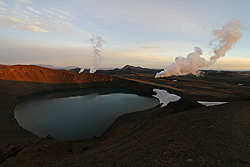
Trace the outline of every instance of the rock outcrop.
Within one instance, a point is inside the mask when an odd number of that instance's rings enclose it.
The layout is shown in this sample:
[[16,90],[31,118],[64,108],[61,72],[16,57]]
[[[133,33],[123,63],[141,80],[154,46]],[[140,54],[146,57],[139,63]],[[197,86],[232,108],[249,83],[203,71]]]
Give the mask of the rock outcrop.
[[152,89],[149,85],[132,81],[111,76],[99,74],[82,73],[80,74],[76,73],[66,70],[55,70],[37,66],[23,65],[8,66],[0,65],[0,93],[15,95],[19,96],[33,93],[49,91],[57,90],[70,89],[88,88],[95,87],[113,87],[124,88],[129,89],[137,93],[141,94],[145,94],[152,95]]
[[[230,76],[223,74],[207,76],[198,78],[192,76],[165,78],[157,79],[144,75],[125,74],[124,79],[120,78],[122,73],[117,73],[115,77],[104,75],[83,73],[79,74],[64,70],[55,70],[34,66],[22,66],[0,66],[0,166],[21,166],[25,167],[42,166],[152,166],[249,166],[250,162],[249,154],[250,146],[250,127],[249,118],[250,90],[249,75],[233,73],[237,76]],[[161,108],[157,106],[151,109],[127,114],[120,117],[111,125],[104,135],[93,140],[70,142],[59,142],[49,137],[43,140],[20,128],[13,117],[14,105],[21,101],[17,97],[39,92],[59,90],[85,88],[90,87],[116,87],[129,89],[137,93],[151,96],[153,88],[163,89],[182,97],[178,102],[171,103],[167,106]],[[219,106],[203,107],[195,101],[200,100],[216,100],[225,100],[230,102]],[[236,85],[243,82],[244,86]]]
[[22,65],[8,66],[0,65],[0,79],[3,80],[18,81],[37,82],[44,83],[61,84],[82,83],[90,82],[107,81],[111,81],[115,78],[111,76],[107,76],[99,74],[95,74],[85,73],[79,74],[66,70],[55,70],[47,68],[36,66]]

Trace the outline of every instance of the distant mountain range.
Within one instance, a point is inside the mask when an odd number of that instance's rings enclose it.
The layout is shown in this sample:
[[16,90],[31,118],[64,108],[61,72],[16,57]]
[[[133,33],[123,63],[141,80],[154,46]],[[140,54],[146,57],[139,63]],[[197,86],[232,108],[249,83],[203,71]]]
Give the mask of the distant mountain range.
[[29,64],[32,65],[48,68],[53,69],[57,69],[57,68],[51,65],[43,64]]
[[120,69],[116,68],[112,70],[97,70],[97,72],[96,73],[108,75],[124,74],[136,74],[140,73],[155,74],[160,71],[162,70],[160,70],[152,69],[139,67],[138,65],[138,67],[129,65],[125,65],[124,67]]
[[78,69],[76,68],[80,69],[82,69],[77,66],[73,66],[59,67],[54,67],[53,65],[41,64],[31,64],[29,65],[34,65],[47,68],[58,70],[65,70]]
[[[162,70],[145,68],[138,66],[126,65],[120,69],[118,68],[113,69],[109,70],[97,70],[96,73],[109,75],[116,74],[125,74],[142,73],[155,73],[160,71]],[[51,65],[43,64],[31,64],[34,65],[39,66],[52,69],[59,70],[68,70],[73,72],[78,73],[83,69],[77,66],[73,66],[59,67],[55,67]],[[84,73],[89,73],[89,69],[85,69],[81,71]]]
[[143,68],[139,66],[137,67],[129,65],[125,65],[124,67],[119,70],[124,71],[149,71],[152,69],[147,68]]

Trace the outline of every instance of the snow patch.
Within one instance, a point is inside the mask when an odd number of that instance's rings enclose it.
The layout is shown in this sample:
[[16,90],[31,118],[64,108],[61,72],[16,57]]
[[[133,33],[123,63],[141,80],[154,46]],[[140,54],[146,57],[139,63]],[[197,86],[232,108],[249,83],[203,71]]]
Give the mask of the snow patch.
[[239,86],[243,86],[243,84],[238,84]]
[[178,101],[181,97],[174,94],[169,94],[166,90],[154,89],[152,90],[158,94],[154,95],[151,96],[158,98],[160,102],[160,104],[162,104],[161,108],[162,107],[167,106],[168,103]]
[[206,106],[212,106],[224,104],[229,103],[227,102],[215,102],[201,101],[196,101],[199,103]]

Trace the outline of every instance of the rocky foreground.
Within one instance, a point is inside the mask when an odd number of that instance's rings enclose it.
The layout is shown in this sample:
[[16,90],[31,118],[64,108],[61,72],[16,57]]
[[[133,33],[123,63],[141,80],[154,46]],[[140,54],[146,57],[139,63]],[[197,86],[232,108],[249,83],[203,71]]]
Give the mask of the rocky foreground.
[[[0,166],[6,167],[11,166],[126,166],[250,166],[250,76],[248,72],[206,72],[203,77],[196,77],[192,76],[155,79],[147,74],[135,73],[126,74],[117,72],[112,76],[98,74],[76,73],[64,70],[55,70],[34,66],[0,66]],[[151,109],[121,116],[111,126],[103,136],[88,141],[60,142],[49,136],[45,139],[41,139],[22,129],[18,126],[13,116],[13,110],[16,104],[20,102],[22,98],[30,94],[48,91],[85,88],[92,87],[116,87],[129,89],[137,93],[149,96],[153,94],[153,88],[163,89],[181,96],[180,100],[160,109],[160,105]],[[226,101],[230,103],[217,106],[205,107],[197,102],[197,100],[214,101]]]

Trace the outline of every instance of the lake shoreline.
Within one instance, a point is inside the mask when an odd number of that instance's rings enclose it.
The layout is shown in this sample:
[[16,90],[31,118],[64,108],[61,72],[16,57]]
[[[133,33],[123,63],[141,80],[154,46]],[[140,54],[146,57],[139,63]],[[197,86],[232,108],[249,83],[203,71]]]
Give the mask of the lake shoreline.
[[[53,78],[60,78],[60,83],[55,84],[51,83],[39,83],[30,81],[14,81],[4,80],[3,75],[0,81],[0,142],[1,162],[0,166],[14,166],[18,165],[27,167],[36,166],[120,166],[124,165],[129,166],[133,166],[137,165],[144,166],[247,166],[250,162],[249,156],[250,144],[250,115],[249,111],[250,97],[250,87],[249,78],[238,73],[226,72],[215,74],[211,72],[200,78],[192,76],[163,78],[158,79],[140,74],[129,74],[119,75],[119,78],[112,77],[107,77],[103,75],[86,75],[82,83],[74,84],[76,78],[85,76],[65,71],[48,70],[44,68],[23,66],[20,71],[19,67],[12,68],[19,71],[18,76],[12,78],[21,78],[25,73],[26,68],[32,68],[35,75],[46,78],[44,74],[41,76],[39,70],[43,70],[47,74],[54,74]],[[16,104],[20,101],[17,97],[38,92],[79,88],[86,87],[102,87],[107,86],[114,87],[129,88],[137,92],[151,96],[154,94],[153,89],[163,89],[172,94],[176,94],[182,98],[179,101],[171,103],[164,107],[157,106],[151,109],[123,115],[116,120],[102,136],[91,140],[70,142],[60,142],[54,139],[49,136],[44,139],[40,139],[28,132],[20,128],[17,124],[13,116],[13,110]],[[217,106],[204,107],[196,101],[225,101],[230,103]],[[61,73],[67,76],[65,81],[61,80]],[[4,74],[13,75],[18,75],[9,73],[8,70]],[[244,86],[237,85],[237,83],[244,83]],[[108,81],[108,78],[112,78],[112,81]],[[89,76],[88,82],[85,82]]]

